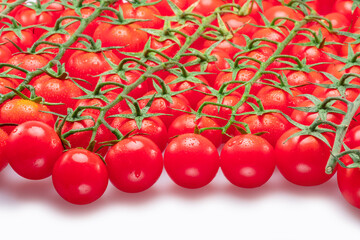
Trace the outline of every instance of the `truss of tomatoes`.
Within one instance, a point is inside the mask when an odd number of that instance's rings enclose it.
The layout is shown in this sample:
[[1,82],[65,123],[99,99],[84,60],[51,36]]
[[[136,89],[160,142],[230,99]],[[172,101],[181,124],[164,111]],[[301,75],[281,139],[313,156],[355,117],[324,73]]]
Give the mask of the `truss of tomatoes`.
[[314,186],[327,182],[337,170],[338,188],[349,203],[360,209],[360,128],[357,108],[360,104],[360,53],[360,10],[357,2],[348,0],[281,1],[273,0],[140,0],[134,1],[96,0],[43,0],[37,1],[11,0],[3,2],[0,8],[0,122],[0,171],[9,164],[16,173],[27,179],[36,180],[52,177],[54,187],[61,197],[72,204],[88,204],[100,198],[107,188],[109,179],[114,186],[123,192],[134,193],[144,191],[155,184],[164,168],[173,182],[182,187],[193,189],[204,187],[212,181],[220,169],[231,184],[244,188],[258,188],[270,179],[276,166],[287,181],[303,186]]

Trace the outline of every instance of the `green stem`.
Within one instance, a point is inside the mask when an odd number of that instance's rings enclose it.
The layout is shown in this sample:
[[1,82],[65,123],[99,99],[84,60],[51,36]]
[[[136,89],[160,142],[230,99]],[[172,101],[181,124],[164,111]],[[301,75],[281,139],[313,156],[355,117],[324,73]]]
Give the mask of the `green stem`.
[[10,12],[16,7],[26,2],[28,0],[18,0],[18,1],[8,4],[6,4],[6,6],[5,10],[4,10],[0,13],[3,15],[2,17],[1,15],[0,17],[0,21],[3,17],[4,16],[7,16],[5,15],[9,15]]
[[309,21],[312,19],[309,17],[305,17],[304,19],[300,21],[295,23],[294,27],[290,32],[288,36],[284,39],[284,41],[279,44],[276,50],[271,57],[269,57],[267,61],[261,63],[260,66],[259,70],[258,70],[250,81],[246,83],[244,92],[240,100],[232,109],[232,113],[230,118],[228,122],[225,127],[225,131],[230,127],[234,120],[237,109],[243,104],[244,104],[247,99],[251,89],[252,84],[253,84],[259,79],[260,79],[264,71],[276,60],[278,55],[280,55],[288,44],[290,44],[291,40],[295,37],[299,29],[303,26]]
[[337,157],[336,157],[341,151],[342,146],[345,135],[352,120],[360,106],[360,94],[352,104],[351,101],[348,105],[348,110],[343,119],[342,123],[338,126],[335,137],[334,144],[332,149],[332,153],[329,158],[326,166],[325,171],[328,174],[332,174],[335,168],[337,161]]
[[[78,37],[85,29],[89,24],[91,22],[95,20],[101,14],[102,10],[101,11],[101,6],[106,6],[110,4],[116,0],[102,0],[99,8],[95,8],[94,12],[87,18],[83,19],[79,27],[69,39],[69,40],[62,45],[62,48],[60,48],[58,53],[54,58],[53,60],[58,61],[60,60],[65,53],[66,49],[70,47],[78,38]],[[38,70],[31,72],[28,73],[25,80],[16,88],[20,92],[24,90],[26,84],[30,83],[31,80],[37,76],[43,73],[42,69],[38,69]],[[6,94],[1,98],[0,103],[1,104],[6,100],[11,99],[15,96],[15,92],[11,92]],[[45,66],[42,68],[45,69],[50,68],[53,66],[53,62],[50,62]]]

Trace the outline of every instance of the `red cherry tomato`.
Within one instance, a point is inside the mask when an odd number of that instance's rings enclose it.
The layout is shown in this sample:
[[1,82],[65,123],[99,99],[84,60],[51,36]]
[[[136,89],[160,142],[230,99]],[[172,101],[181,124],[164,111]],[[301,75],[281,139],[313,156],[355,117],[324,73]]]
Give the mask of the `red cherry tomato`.
[[273,173],[275,168],[275,156],[273,147],[263,138],[255,135],[248,134],[236,136],[229,140],[224,146],[221,152],[220,159],[220,164],[222,171],[227,179],[233,184],[239,187],[250,188],[258,187],[264,184],[269,180]]
[[61,141],[55,131],[51,127],[44,123],[37,121],[28,121],[17,126],[11,133],[8,139],[4,154],[6,159],[15,172],[25,178],[35,180],[47,178],[52,174],[52,170],[56,160],[57,160],[62,153],[63,149]]
[[[341,193],[347,202],[357,208],[360,208],[360,168],[358,167],[353,168],[349,168],[339,167],[337,171],[337,182]],[[341,159],[341,161],[347,166],[348,166],[353,163],[353,161],[348,154]],[[360,150],[360,148],[358,147],[354,149]]]
[[[298,128],[292,128],[283,134],[278,141],[275,148],[276,165],[283,176],[289,181],[297,185],[306,186],[313,186],[322,184],[329,180],[334,174],[325,174],[325,168],[330,155],[330,147],[325,144],[324,142],[319,139],[309,135],[298,136],[287,139],[292,135],[300,131]],[[329,142],[331,145],[333,137],[327,133],[323,135]]]
[[60,156],[56,162],[53,171],[52,180],[54,188],[62,198],[71,203],[81,205],[88,204],[95,201],[102,196],[106,189],[108,184],[108,175],[106,167],[100,157],[93,153],[84,149],[71,149]]
[[[187,133],[194,133],[196,125],[199,129],[206,128],[215,128],[220,126],[212,119],[207,117],[202,117],[195,122],[196,116],[192,114],[182,114],[175,119],[170,125],[168,130],[169,138],[175,137],[175,136]],[[202,132],[201,135],[205,137],[213,143],[215,147],[219,147],[222,141],[222,135],[221,130],[209,129]]]
[[219,166],[219,155],[214,145],[206,138],[198,134],[189,133],[181,135],[171,141],[165,150],[164,159],[164,166],[166,171],[172,180],[181,187],[193,189],[203,187],[211,182],[218,172]]
[[109,151],[105,159],[106,162],[110,180],[115,187],[122,191],[130,193],[134,193],[143,191],[151,187],[161,175],[163,167],[163,158],[160,150],[156,145],[156,144],[149,139],[141,136],[134,136],[132,137],[121,141],[114,145]]

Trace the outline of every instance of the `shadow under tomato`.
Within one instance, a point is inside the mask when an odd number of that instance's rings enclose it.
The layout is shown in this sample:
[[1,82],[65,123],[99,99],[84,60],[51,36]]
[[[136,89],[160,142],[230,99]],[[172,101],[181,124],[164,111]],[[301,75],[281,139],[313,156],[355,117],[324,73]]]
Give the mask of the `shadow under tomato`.
[[0,188],[1,194],[5,196],[4,198],[1,198],[1,200],[7,201],[11,204],[17,201],[26,202],[34,201],[35,202],[48,202],[56,198],[56,193],[52,185],[51,178],[47,178],[42,180],[29,180],[18,176],[9,166],[0,173]]
[[258,198],[262,198],[270,195],[277,194],[295,195],[302,198],[312,197],[333,198],[337,195],[337,186],[336,181],[334,177],[327,182],[321,185],[308,187],[300,186],[294,184],[287,181],[276,169],[273,175],[268,182],[261,186],[257,188],[241,188],[234,185],[228,182],[224,187],[222,193],[235,197],[249,200],[253,200]]

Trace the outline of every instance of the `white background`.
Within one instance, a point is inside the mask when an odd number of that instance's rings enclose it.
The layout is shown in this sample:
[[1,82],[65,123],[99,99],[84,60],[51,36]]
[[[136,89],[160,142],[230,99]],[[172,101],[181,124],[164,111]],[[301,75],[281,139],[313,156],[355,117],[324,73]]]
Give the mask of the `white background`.
[[342,197],[337,187],[336,176],[323,185],[315,187],[301,187],[288,183],[277,170],[268,183],[257,189],[243,189],[230,185],[220,172],[211,184],[202,189],[194,190],[183,189],[172,183],[165,172],[153,187],[144,192],[136,194],[121,193],[110,184],[102,198],[94,203],[84,206],[71,205],[60,198],[52,187],[51,178],[39,181],[31,181],[23,179],[15,174],[9,166],[0,175],[0,231],[1,239],[80,239],[107,239],[164,239],[168,240],[179,239],[183,240],[194,239],[250,239],[273,240],[338,239],[345,240],[360,239],[360,210],[349,205]]

